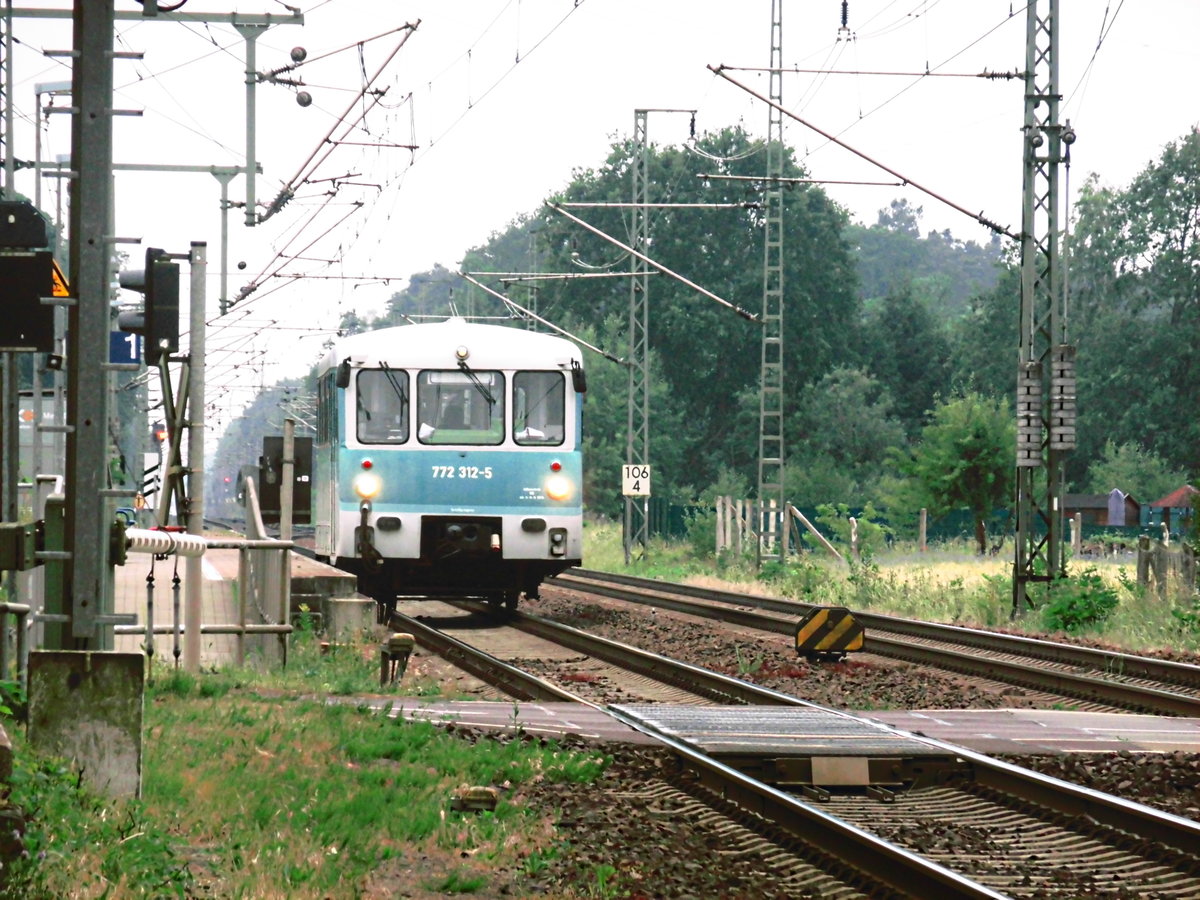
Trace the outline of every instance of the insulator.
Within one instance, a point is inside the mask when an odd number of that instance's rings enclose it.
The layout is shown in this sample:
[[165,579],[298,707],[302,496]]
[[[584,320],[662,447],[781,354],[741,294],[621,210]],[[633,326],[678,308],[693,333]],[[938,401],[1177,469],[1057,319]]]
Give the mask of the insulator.
[[131,528],[124,531],[128,552],[189,557],[203,556],[207,548],[207,543],[203,536],[187,533]]
[[841,9],[841,25],[842,29],[846,29],[848,26],[848,0],[842,0]]
[[1076,448],[1077,390],[1076,367],[1076,347],[1069,345],[1059,345],[1051,351],[1051,373],[1049,419],[1050,436],[1049,445],[1051,449],[1063,451],[1072,450]]
[[1043,424],[1042,419],[1042,365],[1036,362],[1029,362],[1020,366],[1018,376],[1016,406],[1017,418],[1016,463],[1018,467],[1038,467],[1042,465]]

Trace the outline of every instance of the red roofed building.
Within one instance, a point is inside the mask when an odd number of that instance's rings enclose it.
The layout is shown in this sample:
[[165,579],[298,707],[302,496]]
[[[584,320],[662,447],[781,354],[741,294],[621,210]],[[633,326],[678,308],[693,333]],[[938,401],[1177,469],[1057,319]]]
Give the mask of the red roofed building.
[[[1165,524],[1172,533],[1182,533],[1186,530],[1190,529],[1194,513],[1193,498],[1199,491],[1190,484],[1186,484],[1160,499],[1149,504],[1152,517],[1149,524],[1155,524],[1153,510],[1161,510],[1161,522]],[[1177,523],[1176,527],[1171,526],[1173,521]]]

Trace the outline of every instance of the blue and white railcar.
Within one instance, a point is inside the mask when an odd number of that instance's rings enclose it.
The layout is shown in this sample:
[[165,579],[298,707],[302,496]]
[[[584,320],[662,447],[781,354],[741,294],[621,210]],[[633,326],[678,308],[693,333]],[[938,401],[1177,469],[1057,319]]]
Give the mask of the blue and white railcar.
[[514,609],[521,594],[535,598],[542,580],[582,561],[582,396],[585,389],[581,352],[570,340],[518,328],[471,323],[453,317],[441,323],[401,326],[358,334],[338,341],[319,366],[315,512],[317,556],[359,576],[359,588],[389,608],[400,596],[474,596]]

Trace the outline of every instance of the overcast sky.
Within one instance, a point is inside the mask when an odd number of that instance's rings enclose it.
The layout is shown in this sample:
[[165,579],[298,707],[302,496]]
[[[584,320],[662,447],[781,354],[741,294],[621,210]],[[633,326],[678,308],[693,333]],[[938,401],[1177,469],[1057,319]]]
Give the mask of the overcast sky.
[[[767,66],[770,58],[770,0],[296,0],[306,24],[270,27],[256,41],[258,72],[286,67],[293,47],[304,47],[309,61],[290,75],[304,86],[262,84],[257,88],[258,202],[265,205],[299,174],[311,175],[279,214],[249,229],[240,208],[230,212],[230,296],[250,282],[259,288],[211,329],[214,425],[228,419],[249,397],[242,387],[300,373],[319,356],[322,342],[345,310],[376,313],[410,275],[440,263],[453,270],[466,252],[570,182],[573,170],[599,167],[613,142],[631,134],[635,108],[695,110],[699,132],[739,123],[754,135],[766,134],[767,108],[707,66],[730,66],[729,76],[766,95],[766,74],[735,69]],[[861,74],[788,73],[782,82],[785,107],[904,176],[1015,231],[1020,225],[1022,82],[946,76],[1021,71],[1025,57],[1025,6],[1014,0],[849,0],[847,30],[841,30],[841,0],[783,0],[782,54],[785,67]],[[1077,131],[1070,177],[1071,194],[1095,171],[1106,184],[1121,186],[1200,120],[1195,83],[1200,54],[1200,3],[1190,0],[1062,2],[1060,74],[1061,114]],[[143,52],[145,59],[116,61],[117,107],[145,112],[114,120],[116,162],[237,167],[245,164],[245,39],[229,25],[158,21],[119,22],[119,50]],[[219,183],[209,174],[117,173],[117,233],[179,253],[198,240],[209,244],[210,317],[216,317],[221,216]],[[16,156],[34,158],[35,85],[70,79],[66,63],[41,51],[70,48],[69,24],[17,17],[15,58]],[[910,187],[828,184],[826,191],[863,225],[900,195],[924,209],[923,227],[982,242],[990,235],[969,218]],[[896,181],[790,119],[784,137],[814,178],[842,181]],[[289,15],[279,0],[189,0],[180,12]],[[651,142],[675,144],[686,140],[690,115],[652,111],[647,125]],[[70,152],[68,116],[50,115],[43,133],[43,160]],[[357,94],[367,83],[377,94],[358,127],[344,131],[366,108]],[[33,197],[34,175],[22,169],[15,187]],[[55,212],[55,182],[45,181],[42,207]],[[67,2],[27,2],[18,8],[70,8]],[[245,181],[230,183],[231,200],[245,200]],[[141,10],[134,0],[116,0],[118,12]],[[301,88],[313,97],[307,108],[295,102]],[[142,247],[122,247],[139,259]]]

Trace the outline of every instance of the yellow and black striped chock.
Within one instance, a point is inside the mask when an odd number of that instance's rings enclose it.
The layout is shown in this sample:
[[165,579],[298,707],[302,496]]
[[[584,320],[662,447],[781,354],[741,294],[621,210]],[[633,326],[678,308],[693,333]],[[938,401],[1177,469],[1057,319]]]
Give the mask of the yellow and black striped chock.
[[797,652],[812,661],[837,661],[845,658],[847,652],[862,650],[864,642],[864,630],[848,609],[843,607],[814,607],[797,624],[795,642]]

